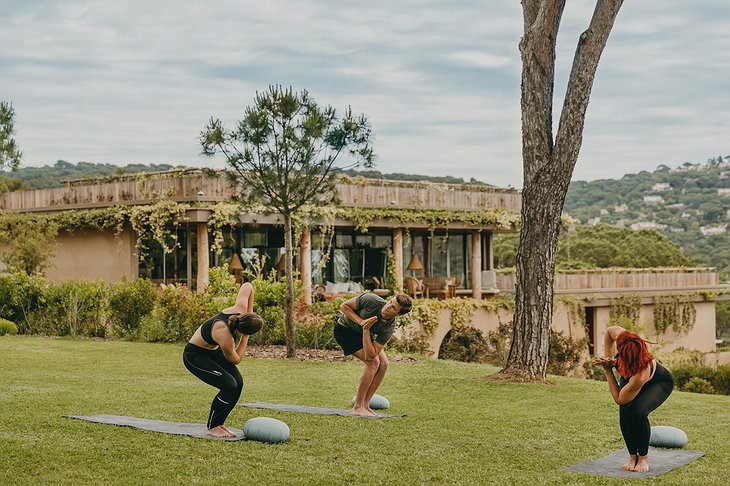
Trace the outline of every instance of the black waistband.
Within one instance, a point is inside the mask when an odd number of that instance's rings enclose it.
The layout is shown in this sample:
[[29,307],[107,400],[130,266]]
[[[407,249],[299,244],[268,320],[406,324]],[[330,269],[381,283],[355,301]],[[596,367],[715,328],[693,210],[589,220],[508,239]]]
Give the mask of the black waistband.
[[184,352],[197,353],[212,353],[216,351],[217,350],[212,350],[204,348],[188,342],[184,348]]

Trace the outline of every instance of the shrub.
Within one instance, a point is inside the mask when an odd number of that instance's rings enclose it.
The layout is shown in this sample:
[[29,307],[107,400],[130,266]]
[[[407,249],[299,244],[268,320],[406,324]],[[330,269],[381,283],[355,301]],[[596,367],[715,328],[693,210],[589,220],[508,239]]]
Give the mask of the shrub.
[[0,336],[8,334],[10,335],[14,335],[18,334],[18,327],[12,322],[5,319],[0,318]]
[[726,395],[730,395],[730,365],[722,365],[715,369],[705,366],[700,366],[676,367],[671,370],[677,389],[684,390],[693,378],[699,378],[709,383],[713,388],[715,393]]
[[[218,298],[206,292],[194,292],[186,287],[178,285],[170,285],[162,291],[157,305],[151,314],[143,316],[140,322],[140,337],[146,340],[154,342],[180,342],[188,340],[197,328],[208,318],[216,314],[223,308]],[[228,302],[233,303],[233,295]]]
[[151,281],[144,279],[139,279],[132,281],[123,280],[111,286],[109,301],[109,320],[116,335],[130,337],[134,336],[139,332],[141,319],[152,312],[158,300],[158,296],[155,286]]
[[715,394],[715,390],[710,382],[702,378],[694,376],[683,386],[682,390],[688,392],[708,394]]
[[547,369],[548,373],[559,375],[567,375],[579,365],[587,345],[587,338],[577,340],[564,336],[563,332],[551,331],[550,338],[548,364]]
[[677,367],[701,367],[705,365],[705,356],[703,352],[695,350],[688,350],[684,348],[679,348],[670,352],[660,352],[654,353],[655,358],[664,366],[671,370]]
[[476,362],[481,363],[485,362],[489,351],[488,339],[484,336],[480,330],[472,327],[465,327],[461,329],[452,329],[447,335],[441,347],[438,358],[443,359],[451,359],[466,362]]
[[339,315],[339,306],[345,298],[338,298],[328,302],[316,302],[307,306],[300,300],[295,305],[296,342],[299,347],[319,349],[334,349],[338,346],[333,335],[333,329],[336,317]]
[[402,331],[400,339],[394,336],[388,343],[388,348],[399,352],[412,353],[416,353],[424,355],[430,355],[429,335],[424,331],[405,328]]
[[40,311],[46,300],[45,294],[48,284],[44,277],[35,275],[30,276],[21,271],[7,274],[0,275],[0,317],[7,318],[18,326],[19,333],[31,333],[36,332],[36,326],[40,324]]
[[[285,309],[286,283],[284,278],[277,280],[275,272],[271,272],[267,278],[258,278],[251,281],[255,292],[254,312],[258,313],[263,319],[265,323],[261,331],[250,338],[249,344],[273,344],[280,345],[286,343],[285,322]],[[295,291],[294,298],[295,302],[301,299],[302,293],[301,281],[295,279]],[[294,317],[296,326],[296,311]]]
[[104,337],[106,333],[105,315],[108,302],[108,286],[102,281],[76,280],[70,280],[65,282],[49,284],[46,293],[46,303],[42,312],[42,328],[35,330],[44,334],[95,337]]
[[219,296],[236,295],[239,288],[234,275],[229,272],[227,266],[212,267],[209,269],[209,284],[204,291],[212,295]]

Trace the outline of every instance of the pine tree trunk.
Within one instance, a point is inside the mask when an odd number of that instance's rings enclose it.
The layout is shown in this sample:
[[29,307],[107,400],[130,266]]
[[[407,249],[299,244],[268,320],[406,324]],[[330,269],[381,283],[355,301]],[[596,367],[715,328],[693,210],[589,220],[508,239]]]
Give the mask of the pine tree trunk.
[[285,324],[286,334],[287,358],[294,358],[296,355],[296,338],[293,317],[294,286],[293,271],[293,253],[292,230],[292,222],[290,214],[284,214],[285,250],[285,276],[286,280],[285,309]]
[[520,239],[516,260],[516,301],[511,347],[505,371],[532,380],[546,378],[553,305],[553,279],[562,208],[581,145],[585,116],[597,66],[623,0],[598,0],[589,27],[579,38],[556,137],[553,142],[553,96],[556,40],[565,0],[523,0],[524,32],[520,45],[523,66],[521,94],[523,157],[523,184]]

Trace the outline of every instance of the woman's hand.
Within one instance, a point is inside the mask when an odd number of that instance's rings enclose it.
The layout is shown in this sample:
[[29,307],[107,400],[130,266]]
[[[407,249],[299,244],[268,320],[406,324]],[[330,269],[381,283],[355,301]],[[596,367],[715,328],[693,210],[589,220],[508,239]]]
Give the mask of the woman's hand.
[[616,366],[616,359],[608,357],[600,357],[602,358],[597,358],[592,361],[592,364],[595,365],[602,366],[604,369],[609,370]]
[[369,318],[362,321],[361,326],[362,326],[364,330],[369,330],[378,320],[378,316],[374,316]]

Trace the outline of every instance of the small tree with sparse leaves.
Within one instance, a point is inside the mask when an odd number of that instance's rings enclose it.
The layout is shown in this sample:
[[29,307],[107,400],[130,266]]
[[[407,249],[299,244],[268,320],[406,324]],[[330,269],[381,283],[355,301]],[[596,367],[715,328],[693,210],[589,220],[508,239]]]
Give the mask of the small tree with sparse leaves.
[[[331,106],[321,107],[304,91],[297,93],[291,87],[271,86],[264,92],[257,92],[253,105],[246,108],[243,117],[232,130],[227,130],[219,119],[211,119],[200,139],[204,155],[211,157],[221,153],[226,158],[229,174],[241,189],[239,195],[242,200],[259,202],[282,214],[284,221],[287,287],[285,317],[287,356],[294,357],[296,352],[293,318],[294,281],[293,276],[292,218],[303,206],[331,204],[336,201],[336,176],[339,169],[357,167],[372,167],[374,155],[370,141],[371,131],[367,118],[363,115],[354,116],[349,108],[340,117]],[[346,167],[335,165],[346,160]]]

